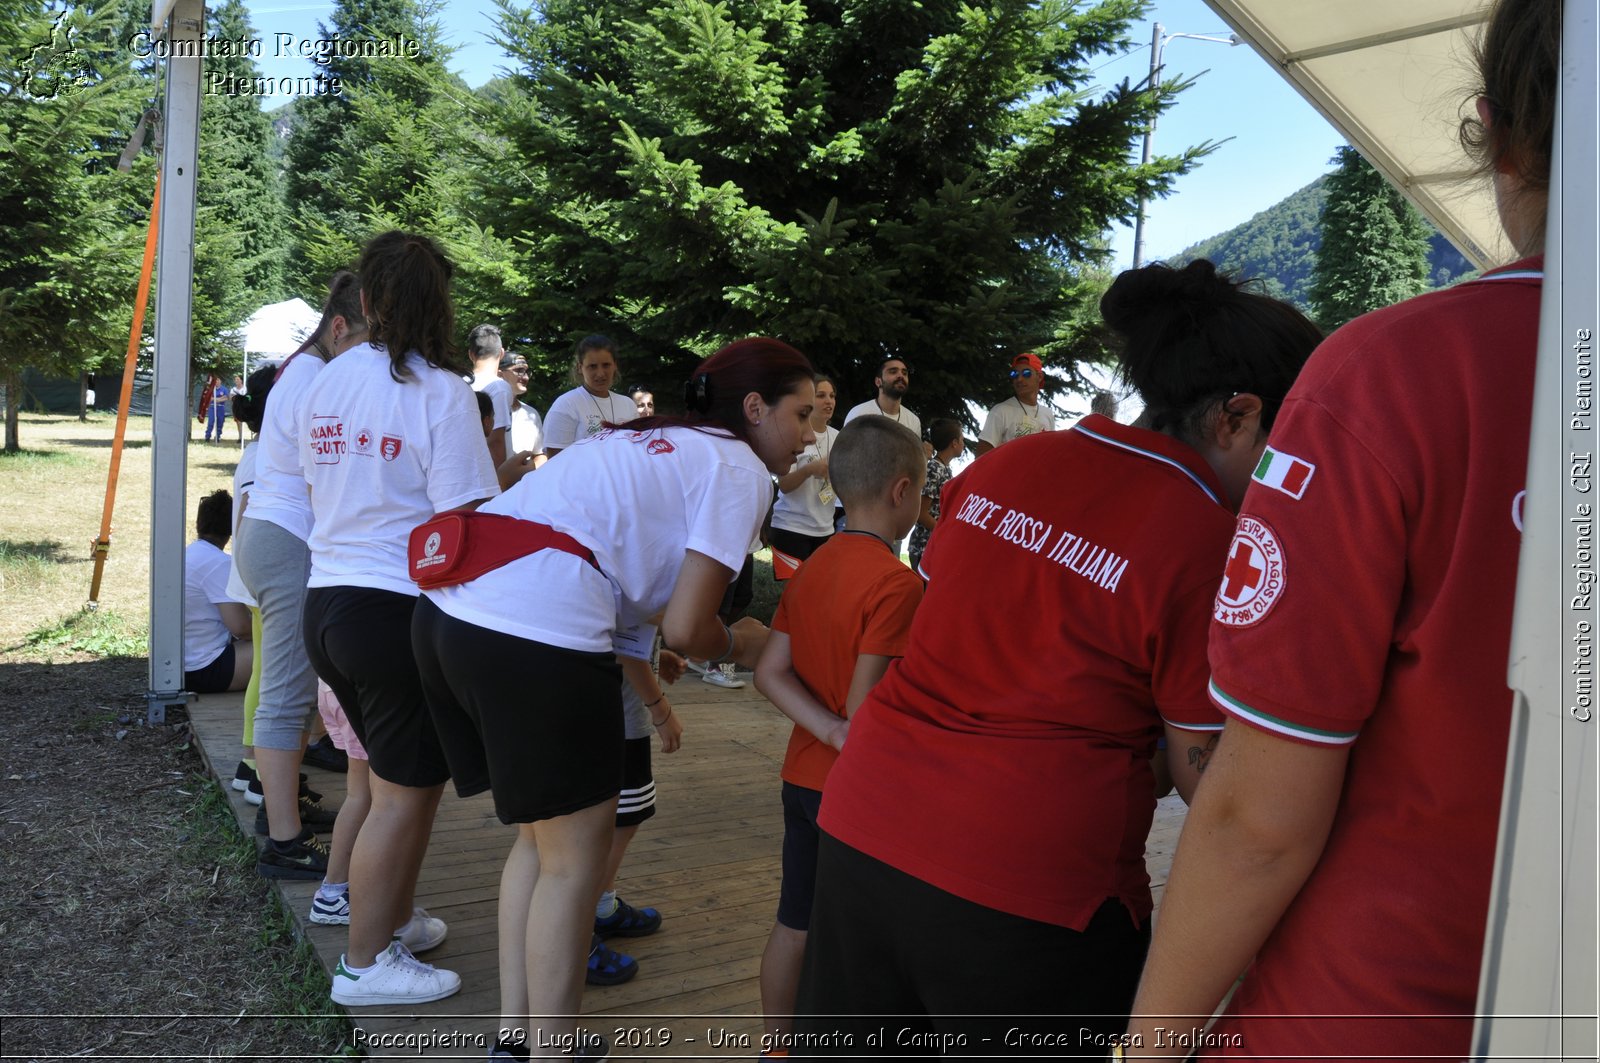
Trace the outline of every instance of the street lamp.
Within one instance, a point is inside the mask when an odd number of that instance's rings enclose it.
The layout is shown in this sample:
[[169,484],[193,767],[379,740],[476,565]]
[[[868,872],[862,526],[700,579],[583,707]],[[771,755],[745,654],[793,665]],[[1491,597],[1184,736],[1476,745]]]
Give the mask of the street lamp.
[[[1156,89],[1163,51],[1167,42],[1180,38],[1228,44],[1233,47],[1240,43],[1236,35],[1232,34],[1225,37],[1184,33],[1163,34],[1164,27],[1157,22],[1153,29],[1149,82],[1152,92]],[[1141,193],[1138,202],[1132,267],[1136,269],[1142,267],[1144,256],[1144,236],[1146,197]],[[1156,124],[1156,117],[1153,113],[1143,137],[1142,164],[1147,167],[1151,159],[1153,135]]]

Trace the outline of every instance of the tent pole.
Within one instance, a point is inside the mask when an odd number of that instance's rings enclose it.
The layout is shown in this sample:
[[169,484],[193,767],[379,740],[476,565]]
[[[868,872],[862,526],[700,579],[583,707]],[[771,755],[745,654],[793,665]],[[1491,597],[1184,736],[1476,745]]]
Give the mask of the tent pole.
[[189,430],[188,385],[190,373],[196,189],[204,8],[202,0],[177,0],[166,21],[171,54],[167,61],[165,120],[166,139],[161,168],[165,205],[159,220],[158,271],[162,281],[156,293],[155,362],[152,413],[152,485],[149,688],[147,692],[147,718],[151,725],[165,723],[167,708],[187,704],[183,668],[184,588],[184,549],[188,518],[186,485]]

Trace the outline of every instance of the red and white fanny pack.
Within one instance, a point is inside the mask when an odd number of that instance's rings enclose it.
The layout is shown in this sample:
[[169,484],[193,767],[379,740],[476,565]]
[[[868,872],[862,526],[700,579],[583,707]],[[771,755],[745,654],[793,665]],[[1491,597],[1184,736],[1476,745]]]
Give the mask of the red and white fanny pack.
[[598,569],[593,553],[572,537],[543,524],[499,514],[457,510],[442,513],[417,526],[410,534],[408,546],[409,576],[424,590],[465,583],[516,559],[548,548],[575,555]]

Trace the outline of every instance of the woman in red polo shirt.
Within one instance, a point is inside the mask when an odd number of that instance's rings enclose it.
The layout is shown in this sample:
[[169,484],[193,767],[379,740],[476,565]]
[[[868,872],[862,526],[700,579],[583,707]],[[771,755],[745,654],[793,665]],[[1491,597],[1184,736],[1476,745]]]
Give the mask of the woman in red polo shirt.
[[[1186,824],[1138,1002],[1128,1055],[1187,1055],[1196,1044],[1220,1055],[1460,1059],[1470,1052],[1513,699],[1506,680],[1526,472],[1560,36],[1560,0],[1502,0],[1481,43],[1479,115],[1462,132],[1493,176],[1503,227],[1522,260],[1471,281],[1367,315],[1342,328],[1317,352],[1284,405],[1268,462],[1247,497],[1230,557],[1265,555],[1275,582],[1220,595],[1211,639],[1212,697],[1228,718],[1214,763]],[[1190,1032],[1196,1021],[1165,1016],[1210,1015],[1245,968],[1249,971],[1221,1020],[1203,1040],[1157,1040],[1154,1027]]]
[[[823,795],[817,891],[797,1025],[796,1054],[872,1054],[867,1036],[886,1026],[885,1055],[933,1045],[952,1053],[992,1054],[1023,1046],[1058,1055],[1105,1051],[1075,1035],[1121,1031],[1146,950],[1151,899],[1143,852],[1155,805],[1152,760],[1162,736],[1178,790],[1188,796],[1221,718],[1206,697],[1205,634],[1237,508],[1280,401],[1321,335],[1289,305],[1243,290],[1200,260],[1180,270],[1154,266],[1120,275],[1102,302],[1102,314],[1124,341],[1123,372],[1146,401],[1145,428],[1090,415],[1070,431],[1036,434],[1001,447],[949,484],[921,566],[929,581],[905,657],[893,664],[861,709]],[[1063,1025],[1006,1019],[1006,1015],[1074,1014],[1069,1043],[1037,1044]]]

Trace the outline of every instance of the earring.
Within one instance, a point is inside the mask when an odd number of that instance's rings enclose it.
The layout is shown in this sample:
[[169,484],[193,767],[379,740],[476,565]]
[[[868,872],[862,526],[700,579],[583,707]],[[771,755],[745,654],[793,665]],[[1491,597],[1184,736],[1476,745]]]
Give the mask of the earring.
[[761,419],[756,419],[754,422],[755,425],[758,426],[762,423]]

